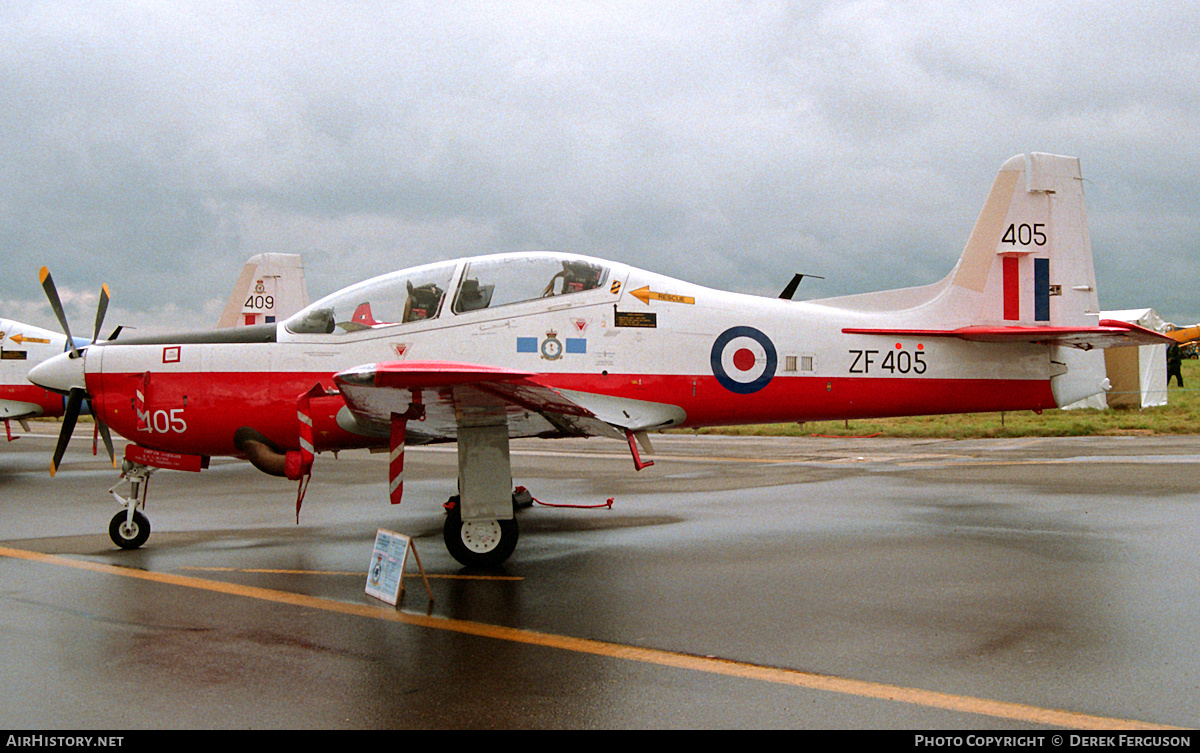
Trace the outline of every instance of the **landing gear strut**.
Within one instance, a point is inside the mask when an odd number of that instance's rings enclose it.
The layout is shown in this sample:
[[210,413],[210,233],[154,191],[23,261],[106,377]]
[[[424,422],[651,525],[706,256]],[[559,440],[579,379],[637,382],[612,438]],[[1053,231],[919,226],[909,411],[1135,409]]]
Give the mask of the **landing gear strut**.
[[[121,478],[109,491],[123,509],[114,516],[110,522],[109,529],[110,538],[120,548],[129,550],[138,548],[145,543],[151,532],[149,520],[139,508],[144,508],[148,485],[148,477],[158,469],[126,460],[124,463]],[[129,484],[129,496],[124,497],[117,493],[116,489],[125,483]]]
[[502,411],[496,416],[475,417],[475,423],[460,422],[457,428],[458,484],[459,494],[446,505],[448,514],[444,526],[444,538],[448,551],[460,563],[469,567],[494,568],[502,564],[515,550],[519,533],[515,519],[508,430]]

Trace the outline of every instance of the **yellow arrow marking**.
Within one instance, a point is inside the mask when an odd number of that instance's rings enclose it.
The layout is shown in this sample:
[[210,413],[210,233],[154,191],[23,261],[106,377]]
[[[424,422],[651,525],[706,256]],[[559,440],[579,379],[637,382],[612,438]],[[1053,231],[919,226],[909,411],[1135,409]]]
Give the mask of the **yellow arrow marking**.
[[41,338],[29,337],[18,334],[14,334],[10,339],[20,344],[25,342],[50,344],[50,340]]
[[632,295],[648,305],[652,299],[676,303],[691,304],[695,304],[695,299],[691,297],[651,291],[648,285],[630,292]]

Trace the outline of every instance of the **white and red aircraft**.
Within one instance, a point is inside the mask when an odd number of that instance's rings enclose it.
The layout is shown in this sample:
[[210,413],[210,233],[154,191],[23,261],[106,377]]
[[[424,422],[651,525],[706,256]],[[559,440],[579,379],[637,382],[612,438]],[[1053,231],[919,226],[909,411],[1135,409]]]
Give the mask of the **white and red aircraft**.
[[[40,416],[57,417],[64,415],[64,396],[27,382],[27,373],[36,365],[64,352],[67,348],[65,335],[10,319],[0,318],[0,417],[3,421],[8,441],[15,440],[10,421],[18,421],[25,430],[29,431],[27,419]],[[87,340],[76,338],[76,347],[88,344]]]
[[452,555],[466,565],[496,565],[512,554],[517,540],[509,451],[510,437],[610,436],[627,442],[637,469],[647,432],[664,428],[1062,407],[1107,388],[1103,357],[1092,348],[1165,341],[1165,336],[1127,323],[1100,320],[1078,160],[1043,153],[1014,157],[1002,166],[957,267],[939,284],[803,303],[717,291],[619,264],[571,254],[524,253],[477,257],[420,266],[368,280],[323,298],[280,324],[180,336],[99,342],[57,357],[29,374],[34,383],[76,397],[91,396],[97,417],[129,440],[124,467],[131,491],[109,529],[116,544],[137,548],[150,533],[138,489],[156,467],[200,471],[211,456],[243,456],[263,471],[299,481],[297,512],[315,453],[358,447],[391,447],[391,501],[401,499],[404,445],[456,440],[459,460],[458,497],[449,507],[443,535]]

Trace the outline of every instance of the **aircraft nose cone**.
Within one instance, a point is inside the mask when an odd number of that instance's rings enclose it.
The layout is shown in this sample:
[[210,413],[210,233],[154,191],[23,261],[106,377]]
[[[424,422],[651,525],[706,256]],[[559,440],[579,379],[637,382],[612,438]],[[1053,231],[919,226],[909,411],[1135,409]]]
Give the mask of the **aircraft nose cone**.
[[29,371],[27,377],[29,381],[36,385],[55,392],[66,393],[74,388],[86,390],[84,378],[84,364],[85,358],[82,354],[78,357],[72,357],[70,353],[62,353],[39,364]]

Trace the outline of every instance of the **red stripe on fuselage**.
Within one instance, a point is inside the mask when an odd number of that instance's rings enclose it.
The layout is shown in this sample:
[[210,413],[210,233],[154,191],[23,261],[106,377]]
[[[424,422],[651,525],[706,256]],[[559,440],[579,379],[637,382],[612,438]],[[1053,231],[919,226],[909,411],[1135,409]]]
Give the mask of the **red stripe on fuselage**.
[[619,397],[677,405],[687,412],[686,426],[708,426],[1022,410],[1041,410],[1057,407],[1048,380],[839,377],[775,377],[762,390],[745,396],[727,391],[713,376],[597,375],[547,375],[534,379],[545,386],[606,394]]
[[[530,378],[544,386],[675,405],[685,409],[688,427],[959,413],[1049,409],[1056,407],[1048,380],[837,377],[776,376],[762,390],[745,396],[726,391],[713,376],[649,375],[544,374]],[[315,384],[332,387],[331,374],[279,373],[153,374],[147,411],[150,431],[137,431],[133,403],[134,388],[141,383],[141,374],[104,374],[102,391],[94,375],[88,375],[88,385],[102,418],[115,431],[145,447],[183,453],[206,455],[234,455],[233,434],[241,426],[252,426],[285,450],[299,449],[298,398]],[[336,424],[336,414],[345,404],[339,396],[313,398],[311,405],[315,447],[318,451],[385,445],[387,440],[372,440],[345,431]]]

